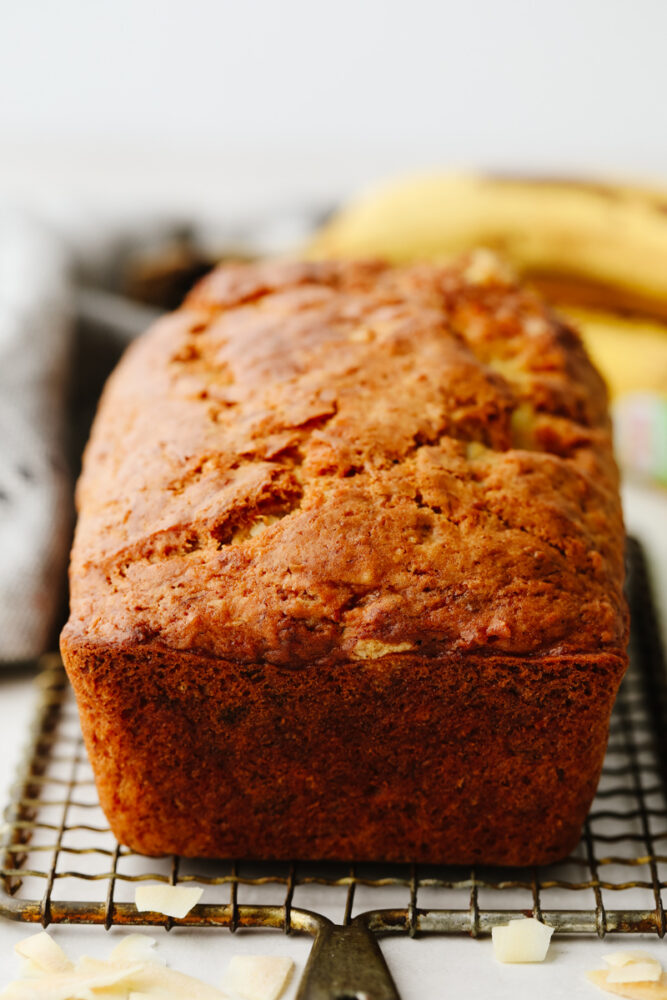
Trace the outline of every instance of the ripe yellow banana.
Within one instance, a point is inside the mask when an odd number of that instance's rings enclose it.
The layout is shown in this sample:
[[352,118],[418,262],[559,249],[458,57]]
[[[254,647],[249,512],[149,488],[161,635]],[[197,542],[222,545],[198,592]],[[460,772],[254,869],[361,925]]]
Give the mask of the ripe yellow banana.
[[667,193],[635,187],[560,180],[537,180],[479,175],[444,174],[410,178],[380,186],[345,207],[317,233],[308,251],[313,258],[379,256],[396,263],[416,259],[441,259],[480,246],[496,250],[509,259],[520,276],[537,286],[547,298],[575,320],[591,353],[606,378],[617,404],[620,458],[631,467],[636,464],[634,453],[644,450],[643,470],[665,481],[667,475]]
[[613,313],[563,306],[559,310],[574,320],[590,352],[607,382],[612,396],[616,397],[636,392],[648,392],[667,395],[667,325],[641,317],[617,315]]
[[538,180],[470,175],[443,175],[417,177],[384,185],[348,205],[317,233],[309,249],[313,257],[380,256],[395,262],[419,258],[440,259],[481,245],[499,251],[512,262],[519,274],[541,288],[548,298],[575,318],[610,385],[613,394],[646,388],[667,393],[667,192],[574,181]]
[[[663,193],[638,188],[578,182],[520,179],[474,175],[444,175],[418,177],[381,186],[345,207],[316,236],[311,248],[314,257],[381,255],[393,261],[442,257],[480,245],[495,249],[507,256],[523,276],[542,277],[555,288],[569,289],[577,302],[601,306],[605,290],[613,295],[615,304],[667,318],[667,190]],[[597,286],[597,298],[591,301],[591,286]]]

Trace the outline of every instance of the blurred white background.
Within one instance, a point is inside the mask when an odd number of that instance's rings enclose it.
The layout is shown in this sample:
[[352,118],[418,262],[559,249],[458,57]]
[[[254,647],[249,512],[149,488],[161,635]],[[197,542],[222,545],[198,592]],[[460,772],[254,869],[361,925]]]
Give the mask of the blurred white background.
[[529,0],[442,2],[435,0],[340,0],[335,4],[306,0],[20,0],[0,0],[0,192],[22,199],[95,201],[111,206],[138,200],[147,208],[224,209],[271,204],[278,200],[333,198],[378,176],[433,166],[473,166],[511,170],[667,178],[667,4],[662,0],[581,0],[548,4]]

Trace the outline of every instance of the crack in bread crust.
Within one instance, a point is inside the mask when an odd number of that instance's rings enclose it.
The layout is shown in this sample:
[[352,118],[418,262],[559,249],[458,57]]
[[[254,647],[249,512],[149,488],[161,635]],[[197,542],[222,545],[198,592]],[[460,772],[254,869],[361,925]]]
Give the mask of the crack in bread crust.
[[452,267],[276,263],[222,267],[201,282],[178,313],[166,318],[130,349],[105,391],[77,494],[81,513],[73,556],[71,632],[96,633],[101,641],[124,642],[138,631],[160,646],[256,661],[266,656],[295,666],[347,657],[360,641],[367,649],[418,643],[432,655],[460,649],[530,655],[603,649],[623,656],[628,622],[622,592],[622,522],[603,385],[575,333],[503,272],[485,270],[482,278],[466,260]]

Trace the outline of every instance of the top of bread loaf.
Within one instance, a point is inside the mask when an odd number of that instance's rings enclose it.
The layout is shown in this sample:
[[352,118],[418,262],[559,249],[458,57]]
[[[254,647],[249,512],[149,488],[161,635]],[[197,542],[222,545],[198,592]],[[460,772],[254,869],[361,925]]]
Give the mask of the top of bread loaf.
[[324,660],[374,659],[389,654],[554,655],[624,651],[627,618],[622,593],[623,530],[604,386],[575,332],[549,311],[534,293],[519,288],[488,253],[481,251],[452,266],[274,262],[220,267],[196,287],[179,311],[163,319],[130,348],[105,389],[78,489],[79,520],[71,568],[72,612],[65,636],[90,643],[167,647],[235,660],[298,666]]

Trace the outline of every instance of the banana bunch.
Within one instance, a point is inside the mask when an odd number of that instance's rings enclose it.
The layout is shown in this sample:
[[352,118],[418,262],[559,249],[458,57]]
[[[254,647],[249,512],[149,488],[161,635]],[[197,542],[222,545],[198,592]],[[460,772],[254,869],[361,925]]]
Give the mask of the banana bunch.
[[447,174],[414,178],[380,187],[347,206],[316,234],[309,251],[315,257],[380,256],[395,262],[417,259],[441,259],[481,245],[497,251],[510,260],[520,275],[542,290],[551,301],[575,317],[614,392],[651,388],[667,390],[667,194],[645,189],[578,182],[519,179]]
[[[545,180],[465,174],[442,174],[415,177],[381,186],[345,207],[315,235],[308,252],[315,258],[379,256],[396,263],[416,259],[442,259],[476,247],[489,247],[509,259],[516,271],[578,325],[591,354],[607,380],[623,422],[621,444],[626,440],[632,462],[644,451],[643,471],[667,480],[667,193],[636,187],[561,180]],[[637,446],[636,432],[650,435]]]

